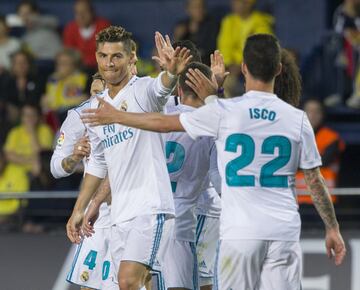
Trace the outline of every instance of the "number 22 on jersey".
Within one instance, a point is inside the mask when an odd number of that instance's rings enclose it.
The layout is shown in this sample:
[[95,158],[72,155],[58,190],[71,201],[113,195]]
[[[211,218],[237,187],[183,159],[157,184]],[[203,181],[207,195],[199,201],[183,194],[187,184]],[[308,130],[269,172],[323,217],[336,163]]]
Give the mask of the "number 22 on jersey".
[[[231,135],[226,139],[225,148],[225,152],[230,152],[237,153],[239,145],[241,148],[241,155],[229,162],[226,166],[225,172],[227,185],[233,187],[255,187],[255,175],[239,175],[238,171],[250,165],[253,161],[255,157],[255,144],[254,140],[250,135],[237,133]],[[274,155],[276,147],[278,150],[278,156],[273,159],[262,166],[260,172],[260,177],[259,182],[262,187],[271,187],[288,188],[288,175],[275,175],[275,172],[284,167],[289,162],[291,155],[291,143],[287,137],[275,135],[267,137],[263,142],[261,148],[261,154]]]

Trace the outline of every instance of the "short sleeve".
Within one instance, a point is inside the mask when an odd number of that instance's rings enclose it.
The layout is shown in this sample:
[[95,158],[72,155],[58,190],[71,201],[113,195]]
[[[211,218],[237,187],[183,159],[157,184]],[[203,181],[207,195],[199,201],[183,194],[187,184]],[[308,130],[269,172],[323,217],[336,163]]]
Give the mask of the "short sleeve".
[[217,138],[221,119],[221,115],[220,108],[218,101],[214,101],[216,102],[211,103],[200,108],[194,111],[180,114],[180,121],[185,130],[191,138],[195,139],[201,136],[208,136],[212,137]]
[[300,139],[300,160],[299,167],[302,169],[310,169],[318,167],[322,165],[321,158],[316,143],[314,132],[305,112],[304,114],[302,128]]

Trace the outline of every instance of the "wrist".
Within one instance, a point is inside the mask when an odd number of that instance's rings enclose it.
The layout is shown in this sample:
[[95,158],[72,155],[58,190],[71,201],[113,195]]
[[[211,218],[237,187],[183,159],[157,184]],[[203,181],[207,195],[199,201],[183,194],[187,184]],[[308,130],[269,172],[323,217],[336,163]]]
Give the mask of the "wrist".
[[166,73],[169,79],[173,81],[176,80],[177,80],[177,77],[176,73],[169,72],[167,69]]

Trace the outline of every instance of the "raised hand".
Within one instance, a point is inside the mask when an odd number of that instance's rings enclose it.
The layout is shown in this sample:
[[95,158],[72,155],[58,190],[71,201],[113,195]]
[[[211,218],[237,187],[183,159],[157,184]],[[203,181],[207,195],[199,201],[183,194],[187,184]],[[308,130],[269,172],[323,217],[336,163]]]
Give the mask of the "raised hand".
[[217,82],[219,88],[223,86],[224,83],[226,78],[230,73],[231,72],[227,72],[225,66],[223,57],[219,50],[217,50],[214,52],[215,53],[210,55],[211,69],[211,70],[213,73]]
[[81,117],[82,121],[87,124],[91,126],[96,126],[115,123],[116,122],[115,117],[119,112],[119,111],[107,102],[98,96],[97,98],[99,102],[99,107],[96,109],[87,109],[82,111],[83,115]]
[[346,250],[344,242],[339,230],[329,229],[331,230],[327,230],[326,235],[326,240],[325,238],[326,244],[327,254],[330,259],[334,258],[335,265],[339,266],[343,261],[345,257],[346,254]]
[[83,214],[82,214],[78,212],[73,212],[67,223],[66,227],[67,235],[71,242],[79,244],[80,243],[82,239],[81,228],[83,218]]
[[189,69],[188,73],[186,73],[187,80],[185,80],[185,83],[191,88],[192,88],[199,98],[204,101],[209,95],[216,95],[217,93],[218,86],[214,76],[214,74],[211,80],[206,77],[201,71],[197,69],[193,70],[194,69]]
[[155,43],[158,55],[159,56],[153,56],[152,59],[156,61],[159,65],[161,69],[166,69],[166,60],[165,55],[172,55],[175,51],[172,46],[169,36],[167,35],[166,34],[165,39],[160,32],[156,32],[155,35]]
[[173,75],[177,75],[181,73],[185,68],[192,58],[190,54],[190,50],[184,47],[183,48],[177,47],[174,52],[173,54],[167,53],[165,53],[165,58],[166,62],[165,65],[166,70]]

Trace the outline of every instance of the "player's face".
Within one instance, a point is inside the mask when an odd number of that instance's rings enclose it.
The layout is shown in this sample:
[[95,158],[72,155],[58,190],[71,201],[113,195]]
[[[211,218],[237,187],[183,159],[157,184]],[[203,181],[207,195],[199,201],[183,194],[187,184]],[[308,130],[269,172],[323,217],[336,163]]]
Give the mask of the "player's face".
[[107,84],[116,85],[129,76],[131,67],[133,63],[133,54],[130,54],[125,50],[122,42],[112,43],[108,42],[98,44],[98,48],[96,53],[96,57],[98,65],[98,70],[101,75],[104,79]]
[[92,81],[90,91],[91,96],[96,95],[102,92],[105,88],[104,82],[103,81],[99,79],[96,79]]

